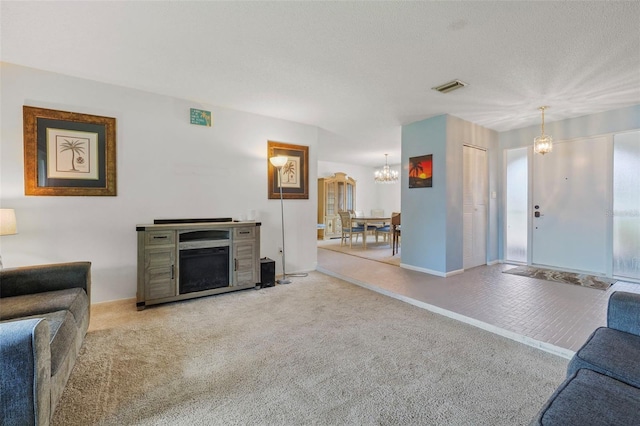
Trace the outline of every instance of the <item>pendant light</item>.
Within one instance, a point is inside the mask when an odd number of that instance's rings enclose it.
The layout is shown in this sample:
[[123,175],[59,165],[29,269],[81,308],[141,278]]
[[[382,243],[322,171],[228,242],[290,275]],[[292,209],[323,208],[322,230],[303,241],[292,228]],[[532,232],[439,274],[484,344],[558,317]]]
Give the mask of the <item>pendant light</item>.
[[543,155],[547,153],[552,152],[553,148],[553,140],[551,136],[545,135],[544,126],[544,113],[545,109],[550,108],[547,106],[542,106],[537,109],[541,110],[542,115],[541,132],[541,136],[534,138],[534,152],[538,153]]

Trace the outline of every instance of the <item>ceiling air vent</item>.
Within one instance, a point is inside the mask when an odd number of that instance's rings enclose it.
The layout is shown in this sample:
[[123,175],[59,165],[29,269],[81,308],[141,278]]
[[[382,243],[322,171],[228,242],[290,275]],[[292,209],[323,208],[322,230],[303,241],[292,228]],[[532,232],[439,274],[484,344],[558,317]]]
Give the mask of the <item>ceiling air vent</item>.
[[451,81],[436,87],[431,88],[442,93],[447,93],[466,86],[468,84],[458,80],[454,80],[452,81]]

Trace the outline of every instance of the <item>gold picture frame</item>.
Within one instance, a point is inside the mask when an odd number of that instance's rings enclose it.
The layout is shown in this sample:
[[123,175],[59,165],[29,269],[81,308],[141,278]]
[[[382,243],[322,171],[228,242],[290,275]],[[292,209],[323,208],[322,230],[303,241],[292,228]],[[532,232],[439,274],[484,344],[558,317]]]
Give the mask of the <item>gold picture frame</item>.
[[116,122],[115,118],[26,106],[23,107],[24,157],[25,195],[60,196],[116,196]]
[[287,156],[288,160],[283,169],[282,195],[283,199],[309,199],[309,147],[272,141],[268,141],[268,151],[267,155],[268,173],[268,199],[280,199],[280,189],[278,177],[278,169],[272,165],[269,159],[275,156]]

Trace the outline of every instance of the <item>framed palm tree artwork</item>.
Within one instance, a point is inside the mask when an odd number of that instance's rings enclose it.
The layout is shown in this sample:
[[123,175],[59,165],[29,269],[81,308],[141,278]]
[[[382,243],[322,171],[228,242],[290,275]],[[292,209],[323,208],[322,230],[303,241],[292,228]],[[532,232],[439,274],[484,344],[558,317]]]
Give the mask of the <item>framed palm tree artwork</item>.
[[432,154],[414,157],[410,157],[409,162],[409,188],[428,188],[432,187],[433,161]]
[[[309,199],[309,167],[308,162],[309,150],[308,146],[296,145],[272,141],[268,141],[267,163],[268,165],[268,199],[280,199],[280,183],[282,186],[282,193],[283,199]],[[272,165],[269,159],[277,156],[287,156],[287,161],[280,169]]]
[[115,118],[99,116],[27,106],[23,106],[25,173],[25,195],[70,196],[116,196],[116,165]]

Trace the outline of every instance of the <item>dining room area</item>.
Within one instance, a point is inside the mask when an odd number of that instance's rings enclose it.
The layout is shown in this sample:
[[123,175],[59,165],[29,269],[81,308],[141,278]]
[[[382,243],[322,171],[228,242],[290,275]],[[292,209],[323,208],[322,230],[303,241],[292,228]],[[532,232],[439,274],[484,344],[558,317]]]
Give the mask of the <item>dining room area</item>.
[[339,237],[318,240],[318,247],[324,249],[393,265],[400,266],[401,260],[401,215],[399,211],[386,215],[382,214],[376,215],[372,214],[364,215],[362,211],[340,212],[340,227],[342,231]]
[[401,259],[401,244],[400,183],[396,180],[381,184],[375,177],[375,170],[370,167],[341,163],[319,162],[317,225],[317,243],[319,248],[377,261],[400,267]]

